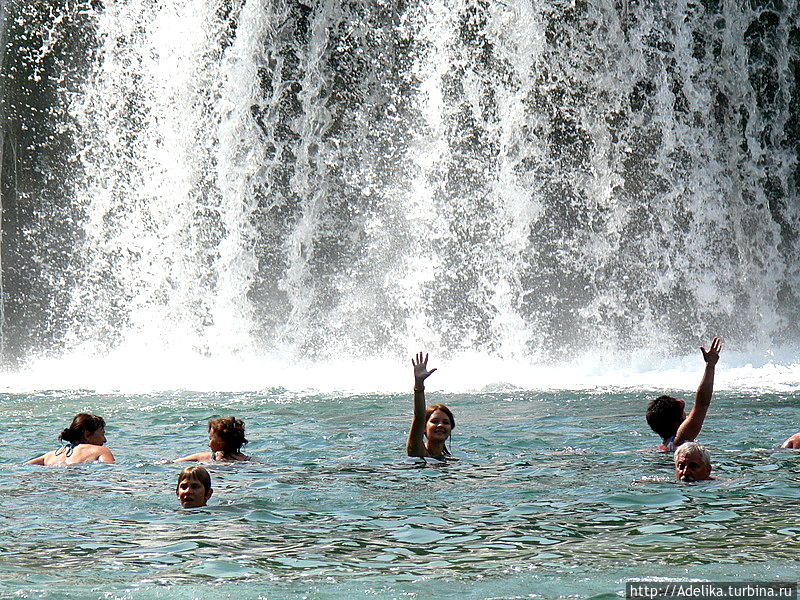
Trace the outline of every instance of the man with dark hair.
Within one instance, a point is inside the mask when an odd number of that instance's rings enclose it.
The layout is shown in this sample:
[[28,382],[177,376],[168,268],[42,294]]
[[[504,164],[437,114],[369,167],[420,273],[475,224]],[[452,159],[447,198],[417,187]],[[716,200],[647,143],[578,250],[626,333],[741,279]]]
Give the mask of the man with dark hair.
[[665,452],[672,451],[685,442],[694,440],[701,430],[712,397],[715,369],[721,349],[721,338],[714,337],[707,352],[704,347],[700,347],[706,365],[702,379],[696,393],[695,402],[687,417],[685,410],[685,404],[683,400],[663,395],[651,401],[647,407],[646,418],[649,425],[662,439],[659,449]]

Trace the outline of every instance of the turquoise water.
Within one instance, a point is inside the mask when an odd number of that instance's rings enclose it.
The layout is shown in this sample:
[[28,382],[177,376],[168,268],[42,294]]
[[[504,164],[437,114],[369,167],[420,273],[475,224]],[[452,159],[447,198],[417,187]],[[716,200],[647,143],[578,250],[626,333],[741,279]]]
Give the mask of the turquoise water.
[[[700,578],[710,580],[795,580],[799,571],[800,529],[796,507],[800,491],[800,453],[774,449],[800,426],[799,393],[717,392],[700,440],[711,449],[717,482],[688,485],[672,482],[670,457],[651,451],[657,441],[641,415],[650,390],[557,392],[520,391],[463,395],[430,392],[428,400],[450,404],[457,418],[452,449],[459,462],[420,468],[402,458],[411,405],[409,395],[302,395],[278,389],[255,393],[162,393],[132,396],[63,392],[2,395],[4,464],[2,472],[0,595],[27,598],[428,598],[618,598],[630,577]],[[232,414],[245,419],[249,443],[245,450],[261,463],[211,466],[215,493],[208,508],[188,511],[179,508],[173,490],[180,465],[159,462],[204,449],[208,417]],[[119,464],[56,468],[28,467],[20,463],[55,447],[57,432],[81,409],[106,417],[108,442]]]

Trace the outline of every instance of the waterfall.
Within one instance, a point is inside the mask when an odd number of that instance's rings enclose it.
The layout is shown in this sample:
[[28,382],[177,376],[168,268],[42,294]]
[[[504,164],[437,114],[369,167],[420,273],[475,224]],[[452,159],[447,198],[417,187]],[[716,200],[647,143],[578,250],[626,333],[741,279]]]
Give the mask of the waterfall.
[[5,360],[68,352],[99,356],[118,350],[221,357],[272,354],[324,359],[341,355],[404,356],[421,347],[446,355],[470,351],[539,362],[566,359],[578,352],[617,353],[643,347],[671,352],[721,334],[728,342],[766,351],[775,344],[793,344],[800,335],[800,202],[797,2],[712,2],[643,3],[506,0],[434,0],[387,3],[370,0],[151,0],[62,2],[49,6],[18,0],[7,5],[2,133],[20,137],[20,188],[3,213],[3,287]]
[[[0,131],[0,225],[3,221],[3,201],[6,194],[3,183],[7,178],[7,173],[4,178],[5,164],[6,134],[4,126]],[[5,292],[3,278],[4,277],[0,276],[0,357],[5,356]],[[6,5],[4,1],[0,1],[0,66],[4,63],[5,50],[6,46],[6,24],[7,14]],[[2,273],[3,262],[2,253],[2,240],[3,232],[0,226],[0,273]],[[0,80],[0,99],[5,99],[5,85],[2,77]]]

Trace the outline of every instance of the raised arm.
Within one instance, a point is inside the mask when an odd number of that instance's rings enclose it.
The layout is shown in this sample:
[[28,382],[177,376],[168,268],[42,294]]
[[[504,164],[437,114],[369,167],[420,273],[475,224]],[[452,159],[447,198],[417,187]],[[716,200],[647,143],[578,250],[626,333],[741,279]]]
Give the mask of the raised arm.
[[428,355],[420,352],[412,360],[414,376],[413,417],[411,427],[408,436],[406,450],[408,456],[423,457],[427,456],[427,451],[424,441],[425,421],[426,401],[425,403],[424,383],[426,378],[436,371],[436,369],[427,370]]
[[689,414],[680,426],[675,436],[673,443],[675,447],[686,441],[693,441],[701,430],[712,398],[714,382],[715,369],[721,349],[721,338],[714,337],[707,352],[704,347],[700,347],[705,363],[705,370],[696,394],[695,402]]

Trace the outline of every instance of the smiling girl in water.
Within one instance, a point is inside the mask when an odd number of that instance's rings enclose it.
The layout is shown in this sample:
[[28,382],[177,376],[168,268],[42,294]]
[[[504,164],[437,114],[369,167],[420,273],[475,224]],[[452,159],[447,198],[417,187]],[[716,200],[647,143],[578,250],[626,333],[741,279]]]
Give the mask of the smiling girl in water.
[[452,412],[443,404],[437,404],[426,407],[425,402],[424,385],[425,379],[438,369],[427,370],[428,355],[420,352],[412,361],[415,382],[413,402],[413,418],[407,441],[406,451],[408,456],[415,457],[430,457],[442,459],[452,456],[445,445],[455,425],[455,421]]

